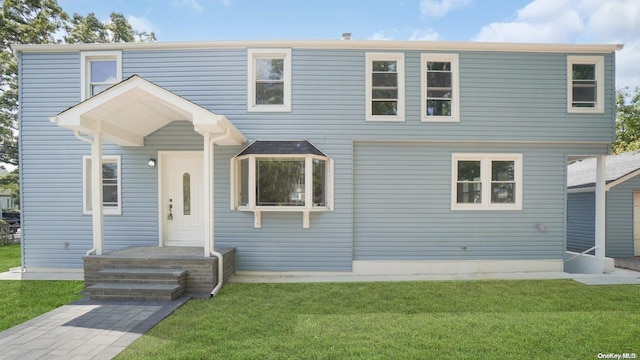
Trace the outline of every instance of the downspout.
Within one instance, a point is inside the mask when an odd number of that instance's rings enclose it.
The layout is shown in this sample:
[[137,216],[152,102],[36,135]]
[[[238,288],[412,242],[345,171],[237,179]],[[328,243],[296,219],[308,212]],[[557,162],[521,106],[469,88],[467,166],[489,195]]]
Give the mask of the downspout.
[[[84,141],[92,145],[93,143],[93,141],[81,135],[80,131],[76,130],[74,133],[76,138],[82,141]],[[96,253],[97,250],[94,243],[92,248],[86,252],[85,256],[88,256]]]
[[211,166],[210,181],[211,193],[210,198],[206,200],[211,202],[210,209],[210,216],[211,218],[209,222],[210,246],[209,250],[210,254],[216,257],[218,261],[218,280],[216,285],[210,294],[211,297],[215,296],[223,286],[224,270],[222,254],[214,250],[214,228],[213,223],[215,218],[214,213],[214,209],[215,203],[214,199],[215,194],[214,179],[215,172],[214,171],[215,162],[214,157],[213,146],[216,141],[224,140],[231,135],[231,131],[227,127],[224,134],[210,139],[209,142],[207,151],[211,152],[211,160],[213,163]]

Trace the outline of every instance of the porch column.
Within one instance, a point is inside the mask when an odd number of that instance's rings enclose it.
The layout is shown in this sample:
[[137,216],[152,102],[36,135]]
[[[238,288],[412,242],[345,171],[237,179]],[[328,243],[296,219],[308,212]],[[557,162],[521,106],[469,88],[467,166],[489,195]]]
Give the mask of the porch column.
[[596,157],[596,175],[595,198],[595,245],[596,247],[595,254],[598,266],[597,272],[600,273],[604,272],[604,262],[606,246],[606,192],[605,188],[606,182],[606,158],[603,154]]
[[212,153],[211,134],[205,131],[204,136],[203,159],[204,162],[203,167],[203,184],[204,188],[203,194],[204,200],[203,204],[204,230],[204,257],[210,257],[210,251],[213,233],[213,221],[212,217],[213,213],[212,198],[213,192],[212,185],[213,187],[212,174],[212,160],[213,158]]
[[102,171],[102,137],[99,120],[96,123],[96,127],[91,144],[91,192],[93,239],[93,247],[95,250],[96,255],[102,255],[103,251],[103,243],[104,239],[103,234],[103,206]]

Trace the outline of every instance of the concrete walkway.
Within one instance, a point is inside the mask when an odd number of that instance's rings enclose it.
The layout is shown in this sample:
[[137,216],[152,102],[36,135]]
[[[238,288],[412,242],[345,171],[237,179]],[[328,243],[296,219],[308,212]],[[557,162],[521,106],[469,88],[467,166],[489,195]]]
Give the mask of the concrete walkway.
[[0,359],[18,359],[22,360],[39,359],[83,360],[88,359],[112,359],[143,334],[187,301],[190,297],[186,296],[171,302],[100,302],[84,299],[61,307],[0,333]]

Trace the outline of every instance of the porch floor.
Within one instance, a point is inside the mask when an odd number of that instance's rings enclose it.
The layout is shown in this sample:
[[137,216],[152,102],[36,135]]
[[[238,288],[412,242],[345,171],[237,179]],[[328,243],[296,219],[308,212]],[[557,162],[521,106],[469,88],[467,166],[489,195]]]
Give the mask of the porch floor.
[[[200,259],[204,258],[204,247],[175,247],[129,247],[115,250],[104,253],[101,257],[106,258],[119,258],[142,259]],[[216,248],[215,250],[219,252],[223,255],[233,250],[233,248]]]

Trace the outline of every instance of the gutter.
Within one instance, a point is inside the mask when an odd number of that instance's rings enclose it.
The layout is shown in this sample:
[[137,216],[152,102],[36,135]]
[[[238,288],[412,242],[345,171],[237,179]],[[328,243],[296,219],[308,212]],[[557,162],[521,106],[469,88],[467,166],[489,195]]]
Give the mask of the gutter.
[[[93,141],[81,135],[80,131],[76,130],[74,133],[75,137],[80,140],[88,143],[92,145]],[[85,257],[96,253],[97,249],[95,246],[95,242],[92,248],[85,253]],[[59,118],[55,117],[51,117],[50,121],[57,125],[58,119]]]
[[[213,148],[216,141],[223,140],[231,136],[231,130],[227,127],[224,134],[210,139],[209,142],[207,151],[211,151],[211,159],[213,163],[211,166],[211,174],[210,179],[212,191],[210,195],[210,199],[206,200],[212,202],[210,209],[211,213],[211,217],[209,225],[211,228],[213,225],[215,201],[213,200],[215,192],[214,183],[214,168],[215,164]],[[223,259],[223,255],[215,250],[214,247],[215,238],[213,230],[210,233],[211,239],[210,244],[209,253],[218,259],[218,280],[216,285],[210,294],[210,298],[214,296],[219,292],[223,285],[224,272]]]

